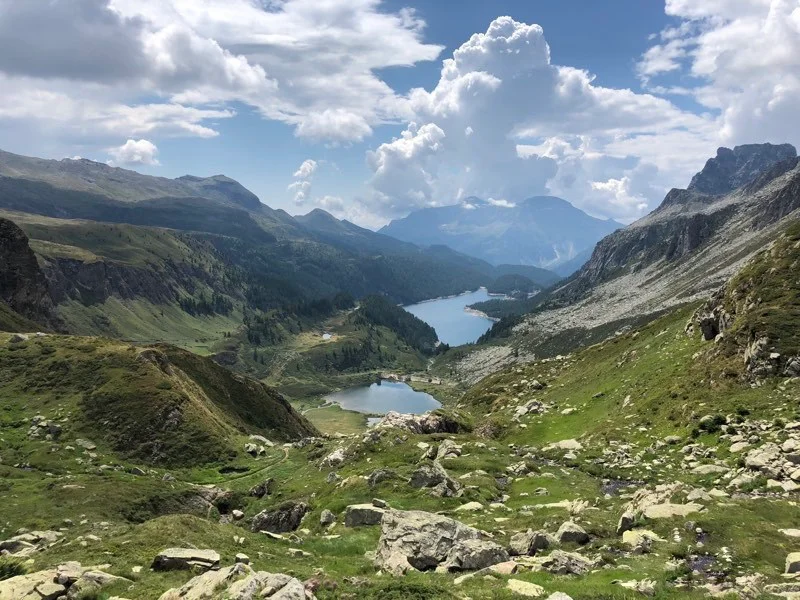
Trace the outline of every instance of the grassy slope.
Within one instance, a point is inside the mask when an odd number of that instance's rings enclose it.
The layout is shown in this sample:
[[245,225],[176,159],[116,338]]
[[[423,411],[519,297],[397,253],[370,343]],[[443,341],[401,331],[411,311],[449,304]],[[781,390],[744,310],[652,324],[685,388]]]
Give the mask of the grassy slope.
[[262,384],[234,375],[210,361],[172,347],[139,348],[101,339],[54,336],[35,338],[21,344],[9,344],[7,335],[0,334],[0,393],[4,398],[4,425],[22,427],[25,419],[40,413],[50,419],[67,419],[67,435],[73,438],[83,436],[129,460],[157,464],[185,465],[230,461],[241,451],[239,440],[251,432],[284,441],[315,432],[308,422],[293,411],[280,396]]
[[43,327],[17,313],[7,305],[0,301],[0,331],[11,332],[22,332],[39,330]]

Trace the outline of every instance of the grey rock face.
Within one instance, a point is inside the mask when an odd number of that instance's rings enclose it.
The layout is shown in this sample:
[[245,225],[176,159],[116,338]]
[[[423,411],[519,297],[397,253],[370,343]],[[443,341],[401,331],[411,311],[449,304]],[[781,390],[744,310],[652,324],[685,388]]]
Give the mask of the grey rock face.
[[302,502],[296,503],[289,502],[274,510],[265,510],[259,513],[253,518],[252,529],[254,532],[265,531],[272,533],[285,533],[293,531],[299,528],[303,516],[308,512],[310,508],[307,504]]
[[216,569],[219,567],[220,557],[216,551],[212,550],[177,548],[169,548],[162,551],[155,557],[151,566],[155,570],[188,570],[193,568],[210,569]]
[[732,150],[724,147],[718,149],[716,157],[709,159],[701,172],[694,176],[688,189],[709,195],[724,195],[754,180],[763,172],[780,162],[796,158],[797,152],[791,144],[776,145],[768,144],[753,144],[738,146]]
[[510,554],[520,556],[536,554],[539,550],[548,550],[555,541],[553,537],[545,532],[528,530],[514,535],[511,539],[509,546]]
[[424,571],[434,569],[447,560],[452,549],[461,542],[480,539],[480,532],[453,519],[438,515],[421,511],[406,511],[390,510],[384,515],[381,526],[381,534],[376,555],[376,566],[396,575],[402,574],[411,569]]

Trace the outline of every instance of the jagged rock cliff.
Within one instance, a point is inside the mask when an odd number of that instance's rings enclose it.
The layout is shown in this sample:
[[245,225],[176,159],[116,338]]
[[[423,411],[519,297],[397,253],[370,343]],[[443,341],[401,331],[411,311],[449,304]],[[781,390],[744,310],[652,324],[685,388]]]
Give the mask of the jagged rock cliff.
[[54,315],[54,306],[49,294],[45,278],[39,266],[35,255],[29,246],[28,238],[18,226],[9,220],[0,218],[0,302],[4,303],[17,313],[45,327],[58,327],[58,321]]
[[757,252],[776,238],[789,222],[797,217],[800,206],[800,160],[794,146],[762,144],[719,150],[716,158],[710,160],[686,190],[673,189],[653,213],[602,240],[585,266],[546,301],[541,310],[516,329],[518,334],[535,333],[539,337],[561,330],[589,328],[661,311],[680,304],[702,300],[720,287]]

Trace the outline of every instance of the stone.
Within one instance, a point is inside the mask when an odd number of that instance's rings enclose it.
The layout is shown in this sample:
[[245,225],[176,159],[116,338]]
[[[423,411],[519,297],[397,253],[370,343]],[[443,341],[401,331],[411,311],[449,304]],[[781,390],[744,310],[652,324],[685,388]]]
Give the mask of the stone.
[[455,509],[456,512],[474,512],[483,510],[483,505],[479,502],[473,501],[460,506]]
[[268,478],[262,482],[252,487],[249,491],[249,495],[258,498],[263,498],[263,497],[271,494],[274,483],[273,478]]
[[496,543],[489,540],[477,539],[468,539],[454,543],[448,552],[445,561],[441,566],[445,570],[449,572],[456,571],[470,571],[483,569],[496,564],[509,561],[509,556],[505,548]]
[[234,520],[240,520],[244,518],[245,514],[244,512],[238,509],[231,510],[231,514]]
[[645,517],[649,519],[655,519],[670,518],[678,516],[684,517],[692,513],[703,510],[703,506],[695,503],[677,504],[666,502],[668,503],[657,504],[651,505],[646,507],[643,512]]
[[372,488],[385,481],[391,480],[398,479],[398,475],[394,471],[387,469],[377,469],[370,474],[367,480],[368,485]]
[[337,519],[335,514],[331,511],[325,508],[320,515],[320,524],[323,526],[328,526],[336,522]]
[[335,468],[341,465],[345,462],[346,458],[346,454],[343,448],[338,448],[323,459],[321,464],[325,467],[331,467]]
[[351,505],[346,508],[344,518],[345,526],[353,528],[356,527],[368,526],[380,524],[384,515],[387,510],[376,507],[371,504],[360,504],[358,505]]
[[516,579],[510,579],[507,583],[506,588],[511,592],[520,596],[536,598],[544,596],[546,592],[544,588],[536,584]]
[[633,548],[638,548],[645,547],[649,548],[650,543],[656,541],[661,542],[666,541],[650,530],[640,529],[625,531],[622,537],[622,542]]
[[645,579],[640,581],[635,580],[625,581],[620,581],[618,580],[612,581],[612,584],[616,584],[627,589],[629,589],[647,596],[655,596],[655,589],[656,585],[654,581]]
[[634,526],[636,519],[636,514],[627,510],[620,518],[617,525],[616,531],[617,535],[621,535],[627,531],[631,530]]
[[800,552],[790,553],[786,558],[785,567],[785,573],[789,574],[796,573],[800,573]]
[[208,572],[193,578],[181,587],[165,592],[159,600],[209,600],[213,598],[229,598],[233,600],[253,600],[257,598],[272,598],[276,600],[314,600],[313,594],[307,593],[303,583],[289,575],[255,571],[248,565],[241,563],[213,572]]
[[84,570],[79,562],[70,561],[58,566],[56,570],[57,574],[55,580],[61,584],[68,587],[75,583],[83,574]]
[[541,550],[547,550],[555,543],[555,539],[546,532],[530,530],[516,534],[511,538],[509,548],[510,554],[518,556],[532,555]]
[[262,511],[253,517],[252,526],[252,531],[257,532],[266,531],[272,533],[285,533],[297,530],[303,518],[310,508],[305,502],[288,502],[275,509]]
[[450,477],[445,469],[437,462],[421,466],[413,472],[409,483],[413,487],[418,489],[423,488],[433,488],[432,494],[439,497],[451,497],[456,495],[462,488],[462,484]]
[[728,472],[730,470],[728,468],[717,465],[708,464],[695,467],[691,470],[692,473],[698,475],[705,475],[720,474]]
[[750,446],[749,442],[744,441],[740,441],[732,444],[728,450],[732,453],[738,453],[744,450]]
[[67,588],[61,584],[50,582],[39,584],[35,589],[36,593],[40,596],[42,600],[55,600],[63,596],[67,590]]
[[381,533],[375,559],[376,566],[395,575],[401,575],[412,569],[423,571],[434,569],[446,560],[451,547],[462,541],[480,539],[481,535],[477,530],[455,520],[443,516],[422,511],[410,511],[388,510],[384,515],[381,524]]
[[250,562],[250,557],[243,553],[237,553],[235,556],[235,563],[242,564],[249,564]]
[[595,567],[595,561],[589,559],[579,554],[560,550],[555,550],[546,556],[538,556],[528,559],[535,570],[544,570],[551,573],[559,575],[583,575],[587,573]]
[[570,543],[585,544],[589,542],[589,536],[583,528],[572,522],[569,521],[562,524],[559,528],[556,534],[556,539],[561,543]]
[[583,449],[583,445],[576,440],[572,439],[568,439],[547,445],[544,448],[545,451],[559,450],[572,451],[579,451]]
[[462,447],[451,440],[445,439],[439,446],[436,456],[436,460],[441,460],[455,458],[461,456],[462,451]]
[[25,342],[29,340],[29,336],[22,334],[16,333],[10,336],[9,343],[12,344],[19,344]]
[[562,592],[554,592],[554,593],[549,596],[548,596],[546,600],[574,600],[570,596]]
[[759,471],[768,477],[775,478],[779,476],[783,462],[783,458],[779,446],[769,441],[762,446],[748,452],[745,458],[745,466],[753,470]]
[[151,568],[157,571],[170,570],[187,570],[195,568],[210,570],[219,568],[220,556],[215,550],[209,550],[178,548],[169,548],[160,552],[154,559]]
[[69,589],[68,598],[71,599],[80,597],[91,591],[99,590],[109,585],[119,582],[129,582],[130,580],[105,573],[101,571],[91,570],[87,570]]
[[56,574],[56,570],[46,570],[13,577],[4,580],[0,580],[0,600],[8,600],[33,599],[40,600],[41,596],[36,591],[37,587],[51,583],[55,581]]
[[460,424],[453,419],[444,415],[436,413],[426,413],[422,415],[407,414],[403,414],[393,411],[389,411],[373,428],[377,430],[390,428],[403,429],[416,434],[454,433],[458,433],[461,428]]

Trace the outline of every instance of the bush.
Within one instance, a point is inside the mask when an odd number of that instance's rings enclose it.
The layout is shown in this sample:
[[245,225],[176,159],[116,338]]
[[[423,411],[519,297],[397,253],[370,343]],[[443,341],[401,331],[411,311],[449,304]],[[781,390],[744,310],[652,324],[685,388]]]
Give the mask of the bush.
[[0,556],[0,581],[21,575],[27,574],[27,569],[21,561],[15,558],[11,557]]

